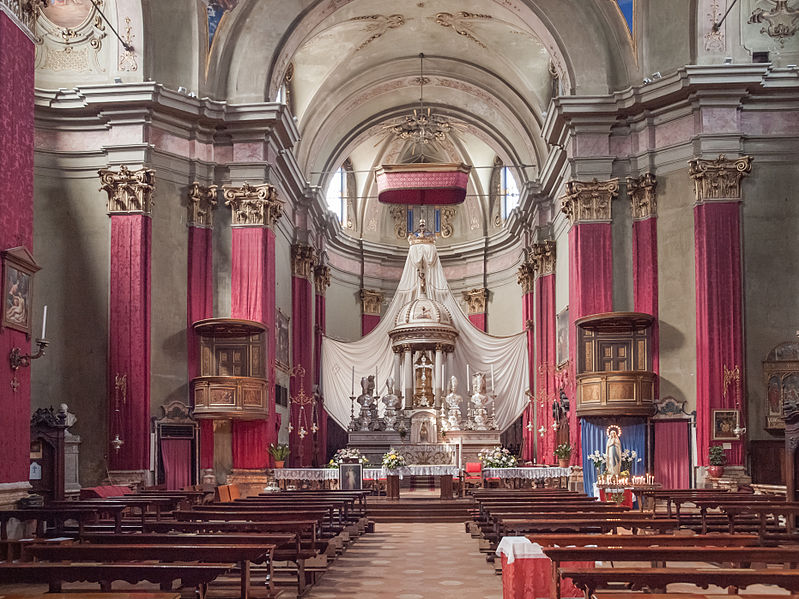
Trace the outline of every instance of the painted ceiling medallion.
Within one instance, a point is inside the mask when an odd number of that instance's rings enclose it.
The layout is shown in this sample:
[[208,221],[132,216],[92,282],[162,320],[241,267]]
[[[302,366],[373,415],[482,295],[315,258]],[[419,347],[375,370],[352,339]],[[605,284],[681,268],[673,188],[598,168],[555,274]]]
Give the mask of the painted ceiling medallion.
[[757,8],[749,18],[748,23],[767,23],[767,25],[760,30],[761,34],[766,34],[775,39],[783,46],[786,38],[793,36],[799,28],[799,7],[788,7],[788,0],[769,0],[775,7],[768,12],[761,8]]

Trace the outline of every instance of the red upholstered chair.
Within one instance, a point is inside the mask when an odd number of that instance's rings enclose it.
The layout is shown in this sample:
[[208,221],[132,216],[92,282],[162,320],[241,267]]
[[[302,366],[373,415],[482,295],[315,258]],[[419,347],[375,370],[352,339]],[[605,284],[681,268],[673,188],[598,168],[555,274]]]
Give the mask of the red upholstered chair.
[[467,462],[465,468],[464,483],[465,489],[474,486],[479,487],[483,487],[482,466],[480,462]]

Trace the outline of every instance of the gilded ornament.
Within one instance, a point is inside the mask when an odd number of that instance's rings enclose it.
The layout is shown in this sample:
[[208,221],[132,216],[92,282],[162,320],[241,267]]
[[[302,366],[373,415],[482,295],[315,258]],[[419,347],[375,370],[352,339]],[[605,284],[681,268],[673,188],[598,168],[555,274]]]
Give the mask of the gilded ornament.
[[366,315],[375,315],[379,316],[381,313],[381,306],[384,298],[384,294],[377,290],[361,289],[359,293],[359,298],[362,303],[362,313]]
[[654,174],[648,172],[637,178],[628,177],[626,181],[627,185],[627,191],[631,201],[633,220],[643,220],[648,218],[657,216],[657,207],[656,190],[657,182]]
[[275,187],[266,183],[253,186],[245,182],[242,186],[223,186],[225,205],[232,209],[232,226],[262,226],[273,227],[282,215],[284,202],[277,197],[277,191]]
[[532,293],[534,289],[535,273],[535,269],[532,262],[526,261],[519,266],[517,277],[518,284],[521,285],[523,294]]
[[452,236],[454,232],[454,228],[452,222],[457,210],[453,207],[443,207],[440,212],[441,216],[441,236],[444,238],[448,238]]
[[469,315],[482,314],[486,312],[486,307],[488,296],[488,290],[485,288],[477,288],[462,292],[463,298],[466,303],[467,303]]
[[304,244],[295,244],[291,246],[292,270],[293,276],[298,277],[305,278],[309,280],[312,278],[313,268],[316,262],[316,251],[312,246]]
[[122,213],[132,213],[151,214],[154,202],[152,197],[155,186],[154,170],[148,169],[141,169],[133,171],[123,164],[118,172],[107,169],[98,170],[101,182],[100,190],[106,191],[108,195],[107,210],[109,214]]
[[589,182],[573,180],[566,183],[566,192],[561,199],[561,208],[573,226],[586,222],[609,222],[611,218],[611,201],[618,196],[618,179],[600,181],[595,178]]
[[217,194],[218,186],[214,185],[206,187],[195,181],[189,186],[187,207],[188,211],[188,218],[187,222],[189,226],[211,228],[213,225],[213,212],[216,208],[218,204],[217,199]]
[[535,271],[539,276],[543,276],[553,274],[555,270],[556,258],[556,244],[554,240],[546,240],[532,245],[532,264]]
[[735,159],[728,159],[722,153],[717,160],[694,159],[689,162],[689,175],[694,181],[696,202],[700,204],[709,201],[733,201],[741,199],[741,180],[751,172],[751,165],[753,158],[749,156],[745,156]]
[[315,290],[317,295],[324,296],[326,292],[326,288],[329,287],[331,282],[330,267],[323,264],[317,264],[314,268],[314,278]]

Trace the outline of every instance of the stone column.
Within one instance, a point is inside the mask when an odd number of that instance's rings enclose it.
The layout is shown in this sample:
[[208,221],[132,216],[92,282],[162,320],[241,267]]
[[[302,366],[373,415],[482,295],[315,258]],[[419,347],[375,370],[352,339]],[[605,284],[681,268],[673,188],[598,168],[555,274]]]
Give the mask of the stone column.
[[404,375],[403,379],[404,395],[403,408],[407,409],[412,406],[413,390],[413,373],[412,352],[410,346],[403,346],[404,355],[403,359]]
[[522,289],[522,319],[524,323],[527,337],[528,357],[528,388],[531,394],[531,400],[523,414],[523,436],[522,459],[526,461],[538,460],[540,453],[537,440],[538,416],[536,400],[534,396],[535,382],[534,361],[535,351],[533,334],[534,330],[533,322],[534,314],[534,290],[535,272],[532,261],[525,261],[518,269],[517,280]]
[[[557,358],[556,353],[556,325],[555,282],[556,244],[551,239],[532,245],[532,262],[536,274],[535,283],[535,349],[536,383],[535,391],[537,402],[538,418],[537,425],[546,429],[543,436],[537,435],[540,461],[548,463],[557,463],[553,453],[557,443],[558,431],[553,428],[554,419],[552,412],[552,404],[558,397],[558,389],[556,379]],[[573,464],[579,464],[579,455],[573,454]],[[572,411],[576,408],[572,402]]]
[[[294,244],[291,249],[292,269],[292,362],[295,372],[291,378],[290,398],[297,397],[303,388],[306,396],[311,396],[313,338],[312,333],[313,314],[312,309],[312,279],[316,256],[315,248],[304,244]],[[290,421],[293,429],[290,435],[290,464],[297,467],[309,466],[313,460],[313,435],[312,427],[313,405],[307,405],[302,408],[290,399]]]
[[150,434],[150,354],[152,221],[153,195],[155,180],[154,171],[147,169],[131,170],[123,164],[118,171],[104,169],[99,171],[101,187],[108,194],[107,209],[111,222],[109,301],[109,420],[108,437],[109,477],[112,481],[121,483],[146,481],[149,464]]
[[327,422],[328,416],[324,406],[324,390],[322,386],[322,377],[321,354],[322,337],[326,332],[326,290],[330,285],[330,268],[324,264],[317,264],[314,269],[315,302],[314,379],[320,397],[319,408],[319,428],[314,446],[314,457],[320,464],[324,463],[327,452]]
[[231,303],[231,316],[264,323],[269,331],[267,338],[269,410],[268,419],[248,421],[235,420],[232,424],[232,454],[235,479],[245,481],[249,478],[259,479],[263,477],[263,470],[272,461],[266,449],[277,440],[275,408],[275,236],[273,228],[283,212],[283,202],[278,199],[276,189],[270,184],[249,185],[246,181],[242,186],[224,186],[224,202],[232,210]]
[[[569,350],[570,372],[574,373],[576,365],[576,329],[574,322],[581,317],[592,314],[612,311],[613,269],[611,217],[611,203],[618,194],[618,179],[599,181],[595,179],[587,182],[573,180],[566,183],[566,194],[561,199],[561,209],[570,221],[571,227],[568,234],[569,252]],[[571,409],[570,414],[570,441],[574,447],[576,456],[582,456],[580,429],[577,424],[576,409]],[[575,398],[575,377],[571,375],[572,387],[567,392],[570,398]]]
[[[442,379],[443,353],[442,345],[437,345],[435,349],[435,379],[436,385],[434,391],[437,399],[444,387]],[[434,400],[434,406],[436,403]]]
[[[393,363],[392,376],[395,382],[395,387],[401,388],[402,386],[401,356],[399,349],[395,347],[393,350]],[[395,395],[397,392],[395,388]]]
[[[192,326],[194,322],[213,316],[213,213],[217,206],[217,185],[204,186],[197,182],[189,185],[187,207],[188,245],[187,292],[187,343],[188,373],[189,381],[200,375],[199,350],[199,341]],[[200,419],[199,451],[200,467],[203,477],[212,473],[214,452],[213,433],[213,419]]]
[[[743,395],[745,383],[743,304],[741,254],[741,182],[751,171],[752,158],[748,156],[730,160],[722,155],[716,160],[695,159],[690,162],[689,174],[695,183],[696,204],[694,211],[696,296],[697,390],[697,446],[699,463],[706,466],[709,446],[713,444],[713,410],[740,410],[741,423],[745,421],[746,405]],[[739,467],[744,465],[744,444],[742,440],[731,441],[732,449],[726,452],[729,466]]]
[[359,293],[359,298],[362,305],[362,336],[366,336],[379,324],[380,320],[382,304],[384,298],[384,294],[377,290],[361,289]]
[[487,309],[488,290],[484,288],[476,288],[463,292],[463,298],[468,307],[468,317],[474,326],[483,332],[487,331]]

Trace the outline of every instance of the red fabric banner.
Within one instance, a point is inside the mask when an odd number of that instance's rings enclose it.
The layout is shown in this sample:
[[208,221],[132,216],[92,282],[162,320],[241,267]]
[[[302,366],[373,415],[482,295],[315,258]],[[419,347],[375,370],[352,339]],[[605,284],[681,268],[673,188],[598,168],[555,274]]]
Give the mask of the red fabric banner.
[[[313,346],[312,319],[312,291],[311,282],[304,277],[292,276],[292,363],[294,367],[301,366],[305,369],[304,375],[292,376],[290,384],[290,394],[293,398],[298,396],[302,387],[307,398],[313,397],[312,381],[313,377],[312,350]],[[313,422],[313,405],[299,406],[293,400],[290,404],[290,421],[294,430],[290,433],[290,464],[297,467],[310,465],[314,456],[314,435],[311,429]],[[303,439],[299,435],[301,427],[308,433]]]
[[[741,409],[741,423],[745,417],[746,403],[742,398],[742,391],[745,387],[744,371],[741,252],[740,233],[740,205],[736,202],[714,202],[696,206],[694,211],[695,223],[696,322],[697,364],[697,444],[699,465],[707,465],[707,454],[713,435],[713,410]],[[728,464],[742,466],[744,457],[743,441],[723,440],[732,443],[732,449],[727,452]],[[739,371],[738,380],[732,380],[724,387],[725,370],[733,372],[737,367]]]
[[[537,402],[533,397],[523,414],[523,439],[521,456],[524,461],[532,461],[538,454],[538,463],[542,462],[540,447],[536,449],[539,437],[535,425],[535,413]],[[522,295],[522,320],[527,332],[528,362],[528,375],[529,389],[533,393],[535,379],[534,362],[536,354],[534,344],[534,330],[529,323],[533,323],[534,305],[534,294],[530,292]]]
[[327,414],[323,406],[324,399],[321,381],[321,353],[322,337],[326,332],[326,301],[325,296],[317,293],[315,296],[315,321],[316,325],[314,331],[314,381],[317,389],[322,397],[319,408],[319,430],[317,435],[318,441],[318,450],[317,463],[312,465],[323,465],[327,461],[326,457],[327,451]]
[[690,461],[689,454],[686,448],[690,448],[690,422],[686,420],[673,420],[669,421],[655,421],[654,426],[654,475],[656,480],[668,489],[684,489],[690,487]]
[[584,316],[612,311],[612,232],[610,223],[586,223],[573,226],[568,234],[569,252],[569,388],[566,392],[572,402],[569,415],[571,443],[574,447],[573,462],[581,464],[582,448],[580,434],[576,413],[576,346],[577,342],[575,321]]
[[362,314],[362,336],[366,336],[379,324],[380,320],[380,315]]
[[232,447],[233,467],[237,469],[257,469],[261,470],[267,467],[267,461],[270,456],[267,451],[269,444],[266,440],[270,437],[273,429],[267,420],[256,420],[252,421],[234,420],[232,424]]
[[[539,436],[539,460],[543,463],[557,463],[554,453],[558,431],[553,428],[552,401],[559,398],[556,376],[557,357],[556,347],[555,274],[537,277],[535,285],[537,299],[536,308],[535,352],[537,368],[537,379],[536,396],[540,399],[537,403],[539,411],[539,426],[543,425],[546,430],[543,439]],[[573,451],[571,463],[579,463],[579,456]],[[546,398],[542,408],[540,398]],[[572,411],[576,404],[572,403]]]
[[[655,317],[652,329],[652,371],[659,374],[659,337],[658,314],[658,263],[657,240],[657,219],[653,217],[642,221],[634,221],[633,226],[633,267],[634,311],[649,314]],[[656,386],[656,399],[660,395]]]
[[[2,193],[2,209],[0,213],[0,250],[21,246],[33,251],[33,166],[34,144],[34,44],[5,14],[0,12],[0,80],[3,84],[3,93],[0,97],[0,187]],[[20,348],[23,354],[30,353],[31,345],[24,333],[5,328],[0,331],[0,354],[4,360],[0,382],[0,412],[3,422],[3,433],[0,437],[0,483],[18,483],[28,481],[30,460],[30,425],[31,403],[30,368],[19,368],[16,374],[17,388],[13,390],[11,383],[14,374],[9,367],[8,357],[13,348]],[[34,323],[33,339],[40,337],[42,323]],[[34,308],[38,309],[42,304],[40,297],[34,297]],[[38,280],[49,274],[44,271],[36,275]],[[59,316],[51,311],[51,318]]]
[[[150,416],[150,366],[151,218],[135,214],[111,214],[111,242],[109,308],[109,446],[109,466],[111,470],[138,470],[149,469]],[[124,443],[117,452],[110,444],[117,433]],[[124,390],[117,385],[117,376],[126,377]]]
[[378,189],[378,200],[383,203],[409,205],[445,205],[462,203],[465,199],[468,182],[468,171],[455,169],[448,171],[417,171],[387,172],[379,169],[376,177]]
[[188,231],[188,273],[187,296],[187,337],[189,380],[199,376],[199,343],[192,326],[195,321],[213,317],[213,262],[212,229],[189,226]]
[[481,331],[486,332],[487,330],[487,317],[486,313],[479,313],[477,314],[469,314],[468,318],[473,325]]
[[191,484],[191,442],[186,439],[163,439],[161,442],[161,450],[162,462],[164,470],[166,490],[181,490]]

